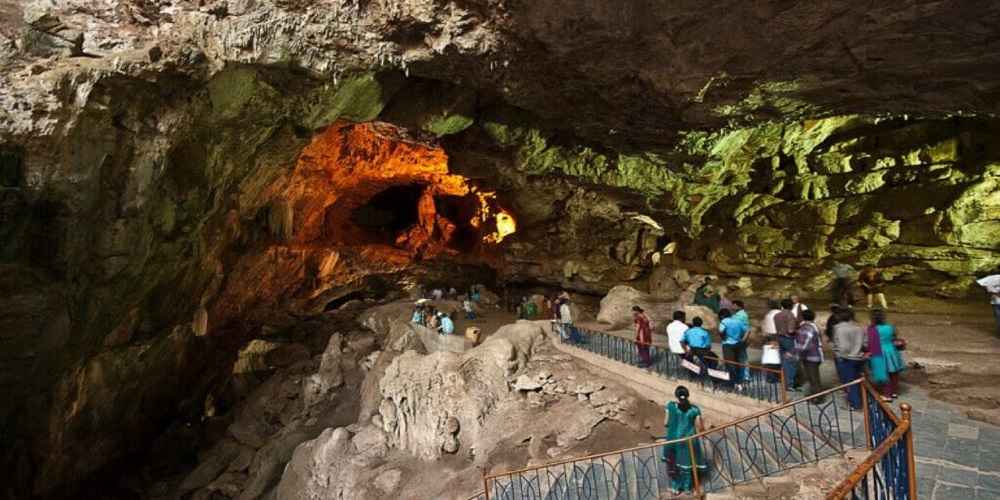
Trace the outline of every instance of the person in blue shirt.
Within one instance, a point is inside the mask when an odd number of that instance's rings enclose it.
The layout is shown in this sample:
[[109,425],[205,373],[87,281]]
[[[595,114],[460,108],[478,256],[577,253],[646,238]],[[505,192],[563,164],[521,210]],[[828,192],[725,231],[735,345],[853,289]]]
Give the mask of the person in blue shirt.
[[715,357],[711,350],[711,337],[708,331],[703,328],[703,320],[699,317],[693,317],[691,328],[687,329],[681,339],[681,343],[685,350],[688,356],[692,356],[698,358],[703,364],[708,365],[707,359],[714,359]]
[[450,317],[442,312],[438,313],[439,323],[438,330],[441,335],[451,335],[454,331],[454,324]]
[[411,318],[411,322],[416,324],[425,325],[424,311],[422,305],[415,308]]
[[746,312],[744,303],[740,300],[734,300],[733,303],[734,309],[732,312],[732,317],[740,321],[746,325],[748,331],[750,327],[750,320],[747,312]]
[[721,320],[719,327],[722,337],[723,357],[727,362],[727,367],[731,375],[732,382],[737,383],[741,382],[745,371],[739,366],[732,363],[741,363],[746,355],[746,335],[749,330],[748,324],[733,315],[730,310],[723,308],[719,313]]
[[[734,309],[732,317],[741,321],[746,326],[746,332],[743,343],[742,356],[737,360],[741,363],[748,364],[748,358],[746,348],[746,335],[748,335],[750,331],[750,320],[743,301],[739,300],[734,300],[733,303]],[[748,366],[744,366],[742,369],[742,379],[747,381],[750,377],[750,371]]]

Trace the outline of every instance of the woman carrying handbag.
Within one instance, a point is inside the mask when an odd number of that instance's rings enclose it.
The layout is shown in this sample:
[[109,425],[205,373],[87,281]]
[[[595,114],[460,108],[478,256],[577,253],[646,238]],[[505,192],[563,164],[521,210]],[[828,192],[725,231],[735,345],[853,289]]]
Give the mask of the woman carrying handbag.
[[885,312],[879,308],[872,312],[872,323],[868,328],[870,357],[869,364],[873,384],[880,388],[884,402],[898,398],[899,384],[899,375],[905,368],[905,364],[899,351],[905,348],[905,340],[897,336],[896,328],[886,321]]

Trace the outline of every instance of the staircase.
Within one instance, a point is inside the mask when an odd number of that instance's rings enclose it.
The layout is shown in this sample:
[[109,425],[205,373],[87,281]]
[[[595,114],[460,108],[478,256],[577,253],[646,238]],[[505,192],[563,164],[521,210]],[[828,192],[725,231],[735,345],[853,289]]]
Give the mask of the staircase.
[[[791,403],[709,430],[690,439],[688,444],[700,455],[705,466],[695,477],[698,490],[704,493],[731,491],[737,486],[761,481],[789,470],[813,464],[832,457],[839,459],[848,451],[866,447],[865,419],[860,411],[850,410],[835,393],[843,388],[835,388],[812,397]],[[527,499],[606,499],[655,500],[665,498],[685,498],[671,493],[671,483],[666,464],[661,458],[663,443],[658,443],[604,454],[578,458],[524,470],[486,476],[490,499],[514,500]]]
[[[478,500],[603,500],[607,499],[652,500],[675,498],[711,498],[719,500],[742,498],[823,498],[847,498],[839,492],[848,492],[852,498],[915,498],[912,445],[901,438],[909,435],[908,406],[902,419],[880,401],[873,388],[861,378],[810,397],[764,409],[691,437],[669,442],[692,450],[702,466],[692,474],[695,494],[674,492],[666,463],[662,458],[665,441],[597,455],[575,458],[520,470],[484,475],[484,491],[473,497]],[[629,365],[633,360],[634,344],[586,331],[587,343],[582,347],[591,352]],[[766,370],[757,369],[756,387],[739,389],[723,384],[722,388],[757,404],[785,396],[769,388],[774,383]],[[663,355],[649,371],[667,379],[678,373],[688,381],[702,380],[701,388],[719,390],[720,384],[705,377],[694,379]],[[857,410],[848,407],[842,393],[850,388],[861,391],[863,406]],[[848,456],[869,457],[854,471]]]

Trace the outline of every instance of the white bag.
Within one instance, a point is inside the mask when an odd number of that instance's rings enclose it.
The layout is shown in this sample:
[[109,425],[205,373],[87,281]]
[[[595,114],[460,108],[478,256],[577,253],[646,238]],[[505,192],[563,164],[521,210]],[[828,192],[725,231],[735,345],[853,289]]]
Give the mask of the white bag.
[[683,367],[696,374],[701,374],[701,367],[697,364],[685,359],[680,362]]
[[764,365],[781,365],[781,358],[779,348],[774,346],[768,345],[764,345],[763,348],[762,361],[760,362]]
[[726,370],[720,370],[709,368],[708,371],[709,376],[718,379],[726,381],[730,381],[730,373]]

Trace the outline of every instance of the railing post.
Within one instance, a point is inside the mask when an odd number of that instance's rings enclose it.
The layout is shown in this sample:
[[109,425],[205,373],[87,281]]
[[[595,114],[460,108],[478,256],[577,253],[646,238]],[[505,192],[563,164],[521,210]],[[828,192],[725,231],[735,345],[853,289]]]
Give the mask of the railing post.
[[488,479],[485,467],[481,466],[478,468],[480,468],[483,484],[485,500],[490,500],[490,491],[488,487]]
[[687,441],[689,452],[689,456],[692,470],[694,491],[696,495],[700,494],[700,481],[698,471],[698,461],[696,456],[695,456],[693,444],[693,438],[689,438]]
[[785,375],[785,371],[783,368],[782,364],[779,372],[781,396],[782,402],[783,404],[789,402],[788,399],[786,382]]
[[854,382],[858,387],[861,397],[861,403],[864,421],[866,446],[869,450],[873,449],[870,416],[868,401],[868,390],[866,385],[859,379]]
[[908,473],[909,491],[909,500],[916,500],[918,496],[916,477],[914,444],[913,440],[912,415],[912,406],[903,402],[900,406],[902,420],[905,424],[907,429],[906,434],[906,449]]

